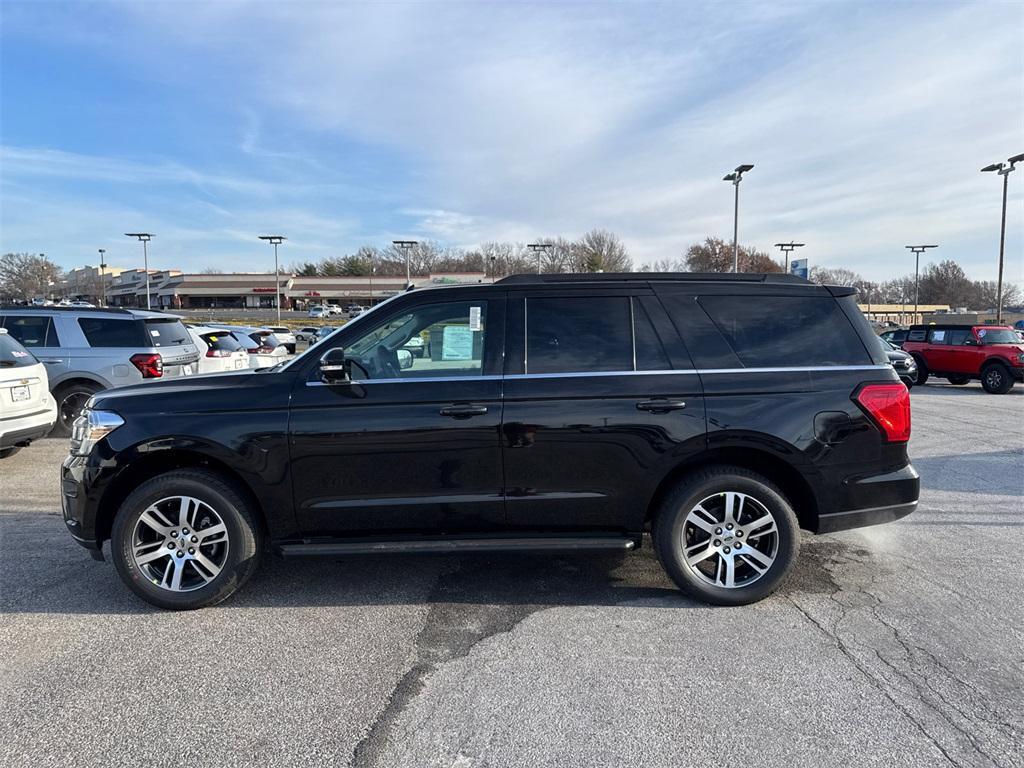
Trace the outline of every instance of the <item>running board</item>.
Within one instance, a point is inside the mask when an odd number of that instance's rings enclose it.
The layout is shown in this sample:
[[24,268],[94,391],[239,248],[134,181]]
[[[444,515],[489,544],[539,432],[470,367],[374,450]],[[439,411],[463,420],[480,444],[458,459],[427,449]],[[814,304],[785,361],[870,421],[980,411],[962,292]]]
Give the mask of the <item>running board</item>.
[[376,554],[511,552],[606,551],[610,550],[627,551],[635,549],[638,545],[637,539],[626,536],[548,536],[544,537],[494,537],[490,538],[472,537],[452,537],[400,540],[367,539],[321,540],[277,544],[274,552],[283,557],[326,556]]

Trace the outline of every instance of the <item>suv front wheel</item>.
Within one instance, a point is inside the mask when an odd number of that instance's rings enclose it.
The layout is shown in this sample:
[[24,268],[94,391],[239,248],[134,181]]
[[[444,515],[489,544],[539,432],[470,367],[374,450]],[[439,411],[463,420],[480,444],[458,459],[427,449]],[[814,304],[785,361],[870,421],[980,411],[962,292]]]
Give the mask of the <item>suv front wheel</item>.
[[761,600],[777,588],[795,560],[799,546],[799,525],[795,514],[782,492],[763,476],[738,467],[720,466],[700,470],[678,485],[662,502],[653,527],[654,544],[663,566],[682,591],[704,601],[721,605],[743,605]]
[[981,376],[982,385],[986,392],[993,394],[1006,394],[1013,386],[1014,381],[1009,371],[1006,366],[1000,363],[992,363],[983,369]]
[[260,548],[260,530],[252,511],[242,496],[219,475],[205,470],[176,470],[145,481],[124,501],[114,521],[111,537],[111,553],[117,570],[123,581],[141,598],[158,607],[179,610],[202,608],[221,602],[243,585],[256,569]]

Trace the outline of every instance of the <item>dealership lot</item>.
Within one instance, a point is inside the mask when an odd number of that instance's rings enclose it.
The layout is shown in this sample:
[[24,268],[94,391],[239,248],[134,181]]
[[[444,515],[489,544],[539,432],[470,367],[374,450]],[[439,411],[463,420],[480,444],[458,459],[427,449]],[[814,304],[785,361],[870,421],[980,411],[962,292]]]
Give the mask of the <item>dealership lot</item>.
[[745,608],[716,608],[683,599],[663,574],[649,547],[630,557],[477,556],[377,558],[267,563],[242,593],[219,607],[181,615],[153,610],[124,590],[110,563],[96,563],[65,534],[59,514],[57,470],[66,442],[47,439],[0,464],[0,646],[5,649],[0,695],[1,761],[7,765],[85,765],[195,762],[206,765],[519,766],[734,764],[964,766],[1022,766],[1024,691],[1024,581],[1016,543],[1024,523],[1024,388],[990,397],[975,383],[962,387],[932,385],[912,390],[915,424],[910,453],[923,478],[920,510],[892,525],[806,539],[795,574],[773,598]]

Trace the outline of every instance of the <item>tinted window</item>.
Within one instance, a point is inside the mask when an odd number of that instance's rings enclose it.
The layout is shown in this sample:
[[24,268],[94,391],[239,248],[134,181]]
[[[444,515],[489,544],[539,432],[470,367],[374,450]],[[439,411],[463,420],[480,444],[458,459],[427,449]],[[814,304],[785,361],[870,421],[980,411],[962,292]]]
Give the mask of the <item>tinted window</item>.
[[646,371],[653,370],[669,370],[671,366],[660,340],[648,315],[640,301],[633,299],[633,315],[636,370]]
[[926,333],[924,329],[917,329],[908,331],[907,341],[916,341],[920,342],[925,340],[926,336]]
[[91,347],[144,347],[149,346],[140,323],[136,320],[86,317],[79,319],[78,323]]
[[221,333],[207,333],[201,337],[211,349],[229,351],[233,352],[242,349],[244,349],[237,339],[229,333],[225,332]]
[[179,346],[193,343],[188,331],[180,320],[148,320],[144,322],[149,340],[145,345],[156,347]]
[[633,370],[633,350],[630,317],[630,299],[626,297],[530,297],[526,303],[526,352],[525,371],[529,374],[575,372],[625,371]]
[[951,345],[964,345],[967,339],[973,337],[969,328],[964,329],[958,329],[949,331],[947,337],[947,343]]
[[871,359],[855,330],[835,300],[829,297],[757,297],[703,296],[699,302],[745,367],[799,367],[829,365],[852,365],[869,364]]
[[8,331],[10,335],[26,348],[41,347],[54,347],[59,345],[51,318],[47,316],[6,316],[4,326]]
[[0,333],[0,368],[8,368],[29,366],[34,365],[39,361],[29,352],[18,342],[9,335]]

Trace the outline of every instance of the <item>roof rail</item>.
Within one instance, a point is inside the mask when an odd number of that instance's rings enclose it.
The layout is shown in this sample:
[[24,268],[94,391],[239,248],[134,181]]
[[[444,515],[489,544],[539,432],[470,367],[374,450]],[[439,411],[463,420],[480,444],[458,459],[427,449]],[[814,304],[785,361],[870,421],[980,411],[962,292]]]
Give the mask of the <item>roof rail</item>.
[[71,312],[99,312],[125,314],[131,314],[133,309],[137,311],[150,311],[148,310],[138,310],[134,308],[104,307],[82,307],[50,305],[30,305],[6,304],[0,306],[0,310],[7,311],[13,310],[24,311],[48,311]]
[[781,273],[745,273],[631,272],[629,273],[583,273],[515,274],[496,280],[496,284],[512,285],[531,284],[610,282],[630,281],[653,282],[729,282],[787,284],[809,284],[806,280],[797,276]]

